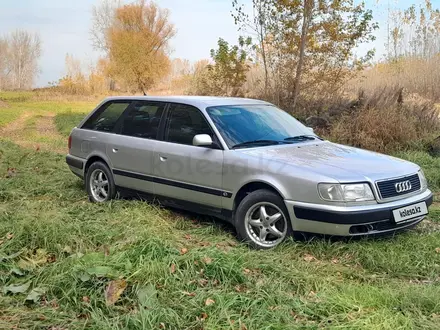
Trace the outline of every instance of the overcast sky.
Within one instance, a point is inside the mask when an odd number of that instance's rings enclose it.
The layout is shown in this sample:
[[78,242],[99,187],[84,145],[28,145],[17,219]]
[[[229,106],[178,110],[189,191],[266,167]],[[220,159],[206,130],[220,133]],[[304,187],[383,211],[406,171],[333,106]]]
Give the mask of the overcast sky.
[[[94,61],[99,55],[91,46],[89,34],[91,23],[91,8],[100,0],[0,0],[0,33],[4,34],[17,29],[23,29],[40,33],[42,41],[43,53],[40,63],[41,73],[37,80],[37,86],[45,86],[50,82],[58,80],[64,73],[64,60],[67,53],[71,54],[80,59],[85,63]],[[238,36],[231,14],[231,0],[156,0],[160,7],[167,8],[171,11],[171,20],[175,25],[178,32],[172,43],[173,52],[172,57],[184,58],[193,61],[204,58],[209,58],[209,50],[216,46],[216,42],[220,36],[230,42],[235,42]],[[376,0],[367,0],[368,7],[373,9],[376,20],[380,22],[381,30],[377,34],[377,41],[370,48],[375,47],[379,56],[383,54],[384,50],[386,23],[386,0],[381,0],[378,5]],[[398,1],[390,0],[393,7],[407,7],[411,3],[418,0],[402,0]],[[245,3],[251,3],[251,0],[244,0]]]

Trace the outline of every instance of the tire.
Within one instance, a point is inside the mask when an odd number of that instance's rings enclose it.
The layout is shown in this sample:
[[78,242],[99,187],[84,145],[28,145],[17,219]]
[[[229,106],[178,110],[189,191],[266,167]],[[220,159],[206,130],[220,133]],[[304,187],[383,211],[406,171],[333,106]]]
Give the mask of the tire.
[[94,203],[103,203],[115,198],[116,194],[116,189],[112,173],[106,164],[98,161],[93,163],[88,169],[86,175],[86,182],[85,182],[88,195],[89,195],[89,200]]
[[[283,200],[279,195],[269,190],[261,189],[248,194],[240,203],[235,213],[235,225],[239,238],[253,248],[258,249],[270,249],[275,247],[282,243],[288,237],[292,236],[293,232],[288,212]],[[261,210],[264,206],[264,211]]]

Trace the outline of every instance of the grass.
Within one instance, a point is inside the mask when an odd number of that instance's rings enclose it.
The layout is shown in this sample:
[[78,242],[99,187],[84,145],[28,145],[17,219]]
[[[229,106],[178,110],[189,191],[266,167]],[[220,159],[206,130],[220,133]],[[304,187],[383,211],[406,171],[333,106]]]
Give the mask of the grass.
[[55,123],[58,130],[63,136],[67,136],[71,133],[72,128],[79,124],[82,120],[88,113],[74,113],[70,111],[62,113],[58,113],[55,118]]
[[[351,241],[332,241],[316,238],[308,242],[289,241],[272,251],[253,251],[238,243],[231,227],[210,218],[161,208],[157,205],[135,200],[118,200],[102,205],[89,203],[81,181],[68,171],[63,154],[19,147],[11,141],[0,140],[0,329],[212,329],[281,329],[304,328],[387,329],[437,328],[440,320],[440,208],[437,204],[432,210],[428,221],[410,232],[388,238]],[[57,108],[55,123],[62,136],[66,136],[86,112],[85,106],[68,111],[69,106],[52,102],[51,108]],[[422,164],[432,187],[439,189],[438,160],[423,153],[409,152],[398,155]],[[106,290],[110,284],[127,286],[114,304],[106,304]],[[43,107],[24,123],[31,132],[47,108]]]
[[0,127],[1,127],[19,118],[22,112],[22,111],[16,109],[4,108],[0,108]]
[[34,95],[35,94],[30,91],[4,91],[0,93],[0,99],[1,99],[9,103],[24,102],[29,101]]
[[[0,108],[0,127],[5,125],[17,119],[25,112],[30,113],[33,115],[42,115],[50,113],[57,115],[59,114],[82,114],[83,116],[91,111],[99,103],[98,99],[91,101],[90,100],[84,101],[67,101],[62,99],[58,100],[48,100],[45,98],[40,98],[35,94],[31,92],[0,92],[0,99],[4,101],[8,104],[8,108]],[[73,123],[76,125],[79,121]]]

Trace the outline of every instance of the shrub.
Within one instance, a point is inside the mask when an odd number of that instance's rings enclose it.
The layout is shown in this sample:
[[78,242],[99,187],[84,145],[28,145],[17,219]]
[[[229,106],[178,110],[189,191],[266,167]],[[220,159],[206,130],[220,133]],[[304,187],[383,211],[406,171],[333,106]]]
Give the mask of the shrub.
[[332,140],[346,144],[382,152],[392,149],[399,149],[408,145],[417,139],[419,134],[414,116],[408,116],[406,112],[401,111],[395,108],[383,109],[372,108],[370,109],[365,109],[353,115],[343,115],[332,127],[329,135]]
[[440,127],[438,110],[432,102],[412,99],[405,101],[403,97],[403,92],[401,88],[396,94],[396,89],[377,90],[370,98],[359,98],[358,103],[352,103],[351,108],[342,110],[338,113],[333,113],[331,127],[327,133],[332,140],[346,144],[381,152],[391,152],[410,148],[417,149],[424,149],[426,143],[437,134]]

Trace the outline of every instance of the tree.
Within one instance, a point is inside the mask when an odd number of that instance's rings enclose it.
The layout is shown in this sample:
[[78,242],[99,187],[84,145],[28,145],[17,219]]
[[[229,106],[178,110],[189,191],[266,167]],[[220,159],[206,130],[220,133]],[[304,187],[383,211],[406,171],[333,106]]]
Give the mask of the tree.
[[0,90],[8,88],[10,84],[10,75],[11,69],[9,65],[8,60],[10,57],[9,51],[9,47],[7,39],[0,38]]
[[[392,13],[394,24],[393,28],[388,30],[388,34],[389,34],[387,39],[388,41],[387,45],[388,55],[389,59],[397,59],[399,56],[399,52],[401,41],[404,35],[403,32],[403,16],[402,18],[401,13],[402,12]],[[391,54],[390,46],[392,46],[392,52]],[[392,17],[387,18],[390,20],[391,18]],[[388,25],[389,27],[389,22]]]
[[[274,24],[271,28],[274,38],[274,47],[279,50],[278,63],[284,73],[282,85],[291,86],[284,97],[295,107],[301,89],[315,88],[320,85],[334,86],[336,89],[340,83],[352,73],[354,68],[359,68],[373,56],[373,51],[369,51],[366,55],[355,59],[354,51],[360,43],[374,40],[373,30],[377,28],[377,24],[372,22],[372,10],[366,10],[364,2],[356,5],[353,0],[271,0],[274,10]],[[295,72],[292,78],[291,71]],[[307,78],[303,84],[303,78]]]
[[210,78],[210,73],[208,69],[209,65],[210,65],[210,61],[206,59],[200,60],[194,63],[192,73],[191,79],[190,79],[188,92],[192,95],[212,95],[211,89]]
[[235,96],[244,96],[243,87],[247,79],[247,74],[250,68],[251,59],[250,54],[253,48],[251,38],[246,38],[240,37],[237,45],[231,46],[228,42],[221,38],[218,41],[218,49],[211,49],[211,61],[207,60],[203,60],[199,61],[194,64],[192,78],[190,82],[189,91],[190,94],[204,95]]
[[162,9],[152,2],[140,1],[138,3],[122,6],[116,10],[114,25],[109,30],[109,43],[110,73],[115,77],[121,80],[132,90],[138,90],[144,93],[150,88],[159,80],[167,75],[170,69],[170,61],[168,55],[168,46],[170,39],[176,34],[174,25],[170,23],[168,10]]
[[65,58],[65,68],[66,74],[54,85],[60,92],[68,94],[73,94],[88,95],[94,93],[102,93],[108,91],[107,74],[108,60],[100,58],[97,62],[91,62],[87,65],[74,57],[73,55],[67,54]]
[[173,93],[182,94],[189,91],[191,82],[193,78],[193,68],[190,61],[186,59],[175,58],[170,61],[170,71],[168,75],[161,81],[161,85],[167,87],[169,91],[172,91]]
[[65,65],[66,75],[58,81],[57,85],[63,92],[71,94],[87,94],[87,78],[83,71],[83,66],[80,60],[76,59],[73,55],[66,54],[65,61]]
[[256,38],[258,45],[256,49],[258,55],[260,55],[263,63],[264,75],[264,94],[267,95],[270,87],[269,72],[270,53],[268,50],[268,40],[270,37],[271,15],[271,0],[252,0],[252,6],[253,12],[251,17],[246,13],[244,4],[238,2],[240,0],[232,0],[233,9],[232,16],[234,18],[235,24],[239,26],[239,30],[247,33]]
[[108,55],[110,47],[109,42],[109,32],[110,28],[114,25],[116,17],[115,17],[117,8],[121,6],[121,0],[101,0],[100,3],[92,8],[92,27],[90,30],[91,39],[93,47],[97,50],[101,50]]
[[244,38],[240,36],[238,45],[230,46],[226,41],[221,38],[218,41],[218,49],[211,49],[211,57],[215,64],[208,65],[208,70],[210,74],[210,78],[215,86],[213,92],[216,91],[221,95],[238,96],[243,94],[242,87],[246,80],[246,75],[249,70],[249,48],[252,42],[251,38],[244,39]]
[[[101,50],[104,54],[105,60],[109,60],[110,45],[109,36],[109,32],[112,26],[114,26],[116,18],[116,11],[121,5],[121,0],[100,0],[100,3],[92,7],[92,27],[90,30],[91,39],[93,47],[97,50]],[[109,80],[109,89],[114,90],[115,85],[115,81],[107,76],[102,79],[105,81]],[[108,69],[104,72],[108,74]]]
[[389,32],[391,41],[393,48],[393,55],[389,52],[388,56],[396,60],[400,57],[404,56],[409,57],[430,58],[440,52],[440,9],[434,9],[431,0],[426,0],[417,6],[412,4],[408,9],[393,11],[391,19],[392,27]]
[[189,60],[185,59],[176,58],[171,61],[171,79],[177,78],[178,77],[187,75],[191,74],[191,64]]
[[110,90],[114,89],[110,80],[109,82],[108,76],[109,62],[107,58],[101,58],[95,63],[91,63],[89,66],[89,72],[88,80],[89,90],[93,93],[97,92],[100,93]]
[[11,88],[21,89],[30,88],[39,72],[38,64],[38,60],[41,55],[41,42],[38,34],[32,34],[23,30],[16,30],[4,40],[1,48],[6,49],[5,53],[6,55],[3,59],[3,66],[8,75],[10,80]]
[[307,36],[309,32],[309,27],[311,22],[312,14],[314,6],[314,0],[304,0],[302,7],[303,10],[302,15],[303,16],[302,21],[301,33],[299,51],[298,59],[298,63],[296,69],[296,74],[294,82],[293,91],[293,95],[292,108],[295,108],[297,100],[299,93],[300,85],[300,81],[303,69],[305,52],[307,41]]
[[278,95],[274,97],[274,101],[290,109],[295,107],[301,91],[313,89],[316,94],[318,89],[332,93],[358,69],[363,68],[366,62],[372,58],[374,51],[369,51],[363,56],[356,56],[355,51],[361,43],[368,42],[375,39],[371,32],[377,28],[377,24],[372,22],[372,12],[366,9],[364,3],[355,4],[353,0],[253,0],[253,13],[251,18],[245,11],[243,5],[238,5],[239,0],[232,0],[235,11],[233,15],[241,30],[252,36],[256,36],[258,43],[257,52],[261,54],[263,64],[265,71],[265,91],[272,83]]

